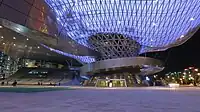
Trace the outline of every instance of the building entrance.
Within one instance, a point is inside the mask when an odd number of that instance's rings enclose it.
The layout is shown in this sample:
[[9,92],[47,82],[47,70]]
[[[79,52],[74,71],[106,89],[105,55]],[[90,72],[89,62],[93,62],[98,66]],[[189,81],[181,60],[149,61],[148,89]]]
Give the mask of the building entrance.
[[127,87],[126,80],[124,79],[98,79],[96,83],[95,87]]

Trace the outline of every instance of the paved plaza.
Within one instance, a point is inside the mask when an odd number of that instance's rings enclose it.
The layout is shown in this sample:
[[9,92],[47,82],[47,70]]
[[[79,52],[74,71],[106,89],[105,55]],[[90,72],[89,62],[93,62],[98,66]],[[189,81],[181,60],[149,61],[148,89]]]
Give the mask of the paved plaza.
[[5,92],[7,93],[0,92],[0,108],[1,112],[199,112],[200,110],[200,88],[183,88],[179,89],[159,88],[134,88],[122,89],[124,88],[118,89],[102,89],[84,88],[82,89],[58,91],[27,93],[15,93]]

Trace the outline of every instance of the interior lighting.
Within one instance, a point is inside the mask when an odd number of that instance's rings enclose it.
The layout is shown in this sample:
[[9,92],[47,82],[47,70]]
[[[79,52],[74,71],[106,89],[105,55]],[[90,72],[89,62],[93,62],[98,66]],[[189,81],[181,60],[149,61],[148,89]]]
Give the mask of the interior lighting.
[[2,28],[4,27],[0,25],[0,28]]
[[170,88],[178,88],[180,85],[176,83],[170,83],[168,84]]
[[195,67],[189,67],[189,69],[193,69]]
[[16,38],[17,37],[13,37],[14,41]]
[[170,76],[166,76],[169,78],[170,78]]

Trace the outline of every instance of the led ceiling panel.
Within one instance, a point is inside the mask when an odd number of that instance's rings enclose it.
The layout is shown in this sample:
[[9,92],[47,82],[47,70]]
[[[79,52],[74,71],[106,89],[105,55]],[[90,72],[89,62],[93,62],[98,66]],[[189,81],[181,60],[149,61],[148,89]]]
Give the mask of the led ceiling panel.
[[94,58],[90,56],[78,56],[68,53],[55,49],[54,49],[43,44],[41,44],[42,46],[51,50],[52,51],[65,56],[71,57],[75,59],[76,59],[82,63],[82,62],[85,63],[91,63],[96,61],[95,58]]
[[[87,40],[92,35],[99,33],[116,33],[124,35],[133,39],[138,42],[141,46],[146,47],[154,47],[152,48],[160,47],[164,47],[175,42],[180,38],[184,37],[190,30],[196,27],[200,24],[200,5],[199,0],[45,0],[48,5],[53,9],[56,15],[58,24],[64,29],[66,34],[77,42],[88,47],[90,47]],[[145,52],[144,50],[140,53]]]

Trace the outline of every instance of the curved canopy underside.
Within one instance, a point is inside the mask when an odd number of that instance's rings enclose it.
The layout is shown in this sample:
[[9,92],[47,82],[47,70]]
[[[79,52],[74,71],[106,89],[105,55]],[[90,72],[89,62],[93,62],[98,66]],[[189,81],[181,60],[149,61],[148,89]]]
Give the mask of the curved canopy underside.
[[[180,45],[187,41],[199,28],[200,18],[200,7],[199,0],[20,0],[16,1],[10,0],[0,0],[0,17],[18,24],[17,27],[6,27],[35,41],[44,47],[59,54],[66,56],[71,57],[86,63],[90,63],[96,61],[93,57],[99,55],[89,44],[88,41],[90,36],[100,33],[116,33],[121,34],[132,39],[141,45],[140,53],[158,51],[162,51],[172,47]],[[25,28],[29,33],[18,30],[18,28]],[[12,26],[11,22],[5,23],[4,21],[4,26]],[[31,30],[31,35],[29,34]]]
[[157,50],[164,50],[181,39],[188,38],[186,34],[199,25],[200,21],[200,7],[199,0],[45,0],[48,5],[52,8],[56,15],[56,18],[59,25],[67,35],[77,42],[85,46],[90,47],[87,41],[91,35],[94,35],[100,33],[116,33],[124,35],[136,41],[142,45],[141,53],[153,51],[157,48]]

